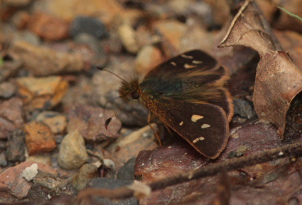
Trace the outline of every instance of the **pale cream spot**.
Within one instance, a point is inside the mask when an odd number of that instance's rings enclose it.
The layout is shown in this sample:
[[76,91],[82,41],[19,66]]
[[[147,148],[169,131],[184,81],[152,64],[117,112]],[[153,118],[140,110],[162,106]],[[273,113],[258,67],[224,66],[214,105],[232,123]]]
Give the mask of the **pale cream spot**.
[[202,129],[209,128],[211,126],[208,124],[203,124],[201,127]]
[[196,67],[196,65],[192,65],[186,64],[184,65],[185,69],[190,69]]
[[193,143],[197,143],[198,141],[202,141],[206,138],[202,137],[197,137],[199,138],[195,138],[193,141]]
[[182,121],[178,124],[181,126],[185,123]]
[[174,66],[178,65],[174,62],[172,62],[170,63]]
[[192,115],[191,120],[193,122],[195,122],[200,119],[204,118],[204,116],[198,115]]
[[202,64],[204,62],[200,61],[193,60],[192,63],[195,64]]
[[188,56],[184,54],[182,54],[181,57],[189,59],[193,59],[193,56]]

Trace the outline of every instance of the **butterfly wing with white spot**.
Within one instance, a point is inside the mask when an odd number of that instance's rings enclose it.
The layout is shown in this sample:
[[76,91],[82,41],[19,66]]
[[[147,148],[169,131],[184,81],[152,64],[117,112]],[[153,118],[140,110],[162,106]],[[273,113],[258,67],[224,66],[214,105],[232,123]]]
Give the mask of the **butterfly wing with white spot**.
[[224,111],[221,107],[212,104],[204,103],[188,103],[184,101],[163,100],[159,100],[161,101],[153,100],[149,107],[150,111],[154,113],[159,119],[182,137],[194,147],[200,153],[205,156],[213,159],[217,158],[224,149],[227,143],[229,136],[229,126],[227,117]]

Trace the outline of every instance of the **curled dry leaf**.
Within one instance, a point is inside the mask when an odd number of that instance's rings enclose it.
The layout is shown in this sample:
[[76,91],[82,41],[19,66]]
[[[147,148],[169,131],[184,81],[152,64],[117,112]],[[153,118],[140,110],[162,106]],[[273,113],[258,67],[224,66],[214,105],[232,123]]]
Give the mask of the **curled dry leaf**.
[[257,68],[253,99],[255,110],[260,120],[264,120],[274,123],[278,128],[278,134],[283,138],[286,120],[286,115],[291,102],[302,89],[302,73],[291,60],[288,54],[282,51],[277,40],[271,32],[266,21],[261,14],[253,1],[246,1],[234,19],[224,40],[221,42],[220,47],[229,46],[237,46],[239,45],[249,47],[257,51],[261,58]]

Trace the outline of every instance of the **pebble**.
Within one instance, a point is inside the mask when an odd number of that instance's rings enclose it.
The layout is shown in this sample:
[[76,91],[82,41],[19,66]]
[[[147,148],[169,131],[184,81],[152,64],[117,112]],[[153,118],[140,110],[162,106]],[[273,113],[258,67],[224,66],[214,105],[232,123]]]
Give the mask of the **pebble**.
[[22,62],[26,70],[30,71],[33,75],[38,76],[47,76],[59,74],[63,73],[78,72],[82,71],[85,67],[85,63],[81,54],[77,53],[60,52],[49,48],[40,46],[36,46],[27,42],[23,41],[15,41],[11,48],[11,52],[19,58]]
[[26,31],[25,31],[21,33],[16,33],[13,38],[12,42],[23,41],[35,46],[37,46],[41,44],[41,39],[34,33],[28,30]]
[[112,119],[107,130],[105,126],[105,121],[115,113],[111,110],[105,110],[102,108],[85,105],[73,105],[68,112],[68,121],[67,132],[78,131],[87,141],[94,142],[99,141],[103,141],[116,138],[119,136],[119,131],[122,125],[119,119],[115,117]]
[[5,155],[5,152],[0,152],[0,166],[2,167],[6,167],[8,164],[8,162]]
[[174,56],[179,53],[179,52],[181,45],[181,41],[186,32],[188,32],[187,25],[174,20],[166,20],[164,21],[160,21],[158,22],[154,25],[156,30],[158,31],[161,36],[162,34],[162,42],[167,56]]
[[99,177],[98,176],[98,167],[93,164],[84,164],[80,169],[76,175],[73,178],[71,182],[74,187],[78,190],[81,190],[85,188],[87,184],[91,179]]
[[3,5],[15,7],[22,7],[27,5],[31,3],[33,1],[29,0],[4,0],[2,3]]
[[28,23],[28,28],[33,32],[42,38],[46,40],[52,41],[56,41],[65,39],[68,37],[68,33],[69,25],[66,21],[55,16],[40,12],[35,12],[31,17]]
[[17,129],[13,131],[12,135],[11,135],[8,137],[6,153],[6,157],[8,161],[12,161],[13,162],[18,161],[20,162],[25,160],[25,134],[21,129]]
[[118,179],[129,180],[134,180],[135,172],[135,166],[136,158],[134,157],[130,159],[119,169],[117,176]]
[[1,126],[0,135],[0,139],[5,139],[13,133],[13,131],[17,129],[22,127],[24,122],[23,105],[23,104],[20,98],[12,98],[10,99],[5,101],[1,104],[0,105],[0,128]]
[[12,18],[12,22],[16,28],[21,30],[22,29],[26,29],[28,22],[30,18],[30,14],[26,11],[20,11],[16,13]]
[[40,113],[39,113],[36,118],[36,121],[40,121],[43,122],[51,128],[52,133],[57,134],[64,133],[64,131],[66,130],[67,122],[67,117],[57,112],[49,111],[45,111]]
[[50,13],[63,19],[70,22],[74,19],[79,16],[95,16],[97,15],[99,19],[108,26],[112,26],[117,16],[121,14],[124,10],[121,4],[116,0],[106,0],[88,1],[90,2],[79,0],[73,0],[71,1],[52,1],[40,2],[41,8],[45,10],[47,8]]
[[59,154],[58,158],[58,162],[61,167],[65,169],[75,169],[80,167],[87,161],[88,157],[88,155],[86,151],[84,139],[82,135],[80,135],[78,131],[73,131],[75,132],[71,132],[65,136],[60,146]]
[[85,61],[91,61],[91,64],[99,67],[103,67],[108,62],[108,58],[103,46],[103,40],[102,43],[95,37],[89,34],[85,33],[80,33],[82,34],[78,34],[74,39],[74,42],[78,44],[79,45],[85,45],[89,47],[92,50],[93,54],[93,58]]
[[120,37],[122,43],[126,50],[130,53],[137,53],[139,49],[138,43],[136,39],[136,35],[135,31],[130,25],[126,24],[121,24],[118,29],[118,33]]
[[104,24],[98,19],[91,17],[83,16],[79,16],[77,17],[76,17],[72,23],[71,23],[69,32],[70,34],[73,38],[80,34],[85,33],[89,34],[99,39],[102,39],[108,37],[109,34],[108,33]]
[[[28,192],[31,187],[31,185],[22,175],[22,174],[26,168],[31,166],[35,162],[24,162],[20,164],[9,168],[0,174],[0,196],[5,198],[9,198],[12,196],[17,197],[15,198],[21,199],[27,196]],[[57,175],[57,171],[48,165],[37,163],[38,167],[38,170],[41,171],[55,175]]]
[[5,98],[9,98],[13,96],[16,92],[16,85],[14,83],[10,82],[4,82],[0,83],[0,97]]
[[237,98],[233,100],[234,106],[234,114],[249,119],[253,118],[256,114],[256,113],[251,102],[249,102],[246,100]]
[[24,169],[24,171],[22,173],[22,177],[23,177],[28,181],[34,180],[33,179],[38,173],[38,167],[37,163],[33,163],[32,165]]
[[51,166],[52,165],[51,160],[51,156],[48,154],[39,154],[41,155],[37,154],[39,155],[35,155],[29,156],[26,160],[26,161],[35,162],[46,164]]
[[[1,82],[2,82],[17,73],[18,69],[20,68],[22,64],[22,60],[14,58],[7,60],[4,58],[1,63],[0,81]],[[10,54],[9,57],[10,58],[11,58]]]
[[[140,151],[145,150],[151,150],[157,147],[159,147],[158,146],[155,139],[153,129],[152,131],[149,125],[148,125],[136,131],[135,131],[128,135],[124,137],[119,138],[116,142],[116,143],[112,144],[108,149],[119,161],[124,163],[128,161],[129,159],[137,156]],[[151,124],[152,127],[156,130],[157,128],[155,124]]]
[[147,45],[140,49],[140,51],[139,51],[135,61],[135,66],[137,73],[138,73],[143,76],[144,76],[152,69],[156,66],[158,65],[164,60],[162,56],[161,51],[157,48],[153,46],[149,45]]
[[54,150],[57,146],[55,141],[55,137],[48,126],[42,122],[32,121],[33,122],[26,123],[24,126],[24,131],[26,134],[26,138],[25,138],[28,151],[29,155],[32,155],[40,153],[50,152]]
[[51,76],[47,77],[42,77],[38,78],[32,77],[21,77],[16,80],[18,87],[18,93],[22,98],[25,105],[26,110],[31,111],[38,109],[49,109],[56,105],[61,101],[68,89],[68,82],[61,77],[55,76]]

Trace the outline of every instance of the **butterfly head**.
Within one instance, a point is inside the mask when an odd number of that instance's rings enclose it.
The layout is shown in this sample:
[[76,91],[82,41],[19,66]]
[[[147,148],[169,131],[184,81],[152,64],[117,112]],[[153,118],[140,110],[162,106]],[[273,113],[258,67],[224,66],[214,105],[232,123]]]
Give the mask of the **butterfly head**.
[[124,102],[128,102],[132,99],[139,99],[141,95],[141,91],[140,86],[138,80],[139,79],[135,79],[129,82],[123,80],[122,85],[119,90],[120,97],[122,98]]

